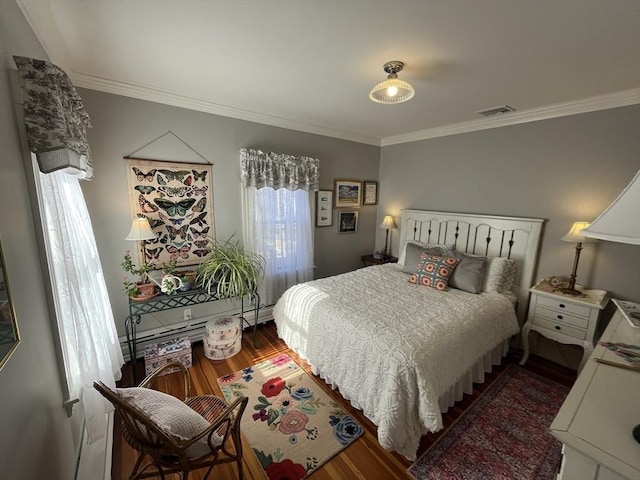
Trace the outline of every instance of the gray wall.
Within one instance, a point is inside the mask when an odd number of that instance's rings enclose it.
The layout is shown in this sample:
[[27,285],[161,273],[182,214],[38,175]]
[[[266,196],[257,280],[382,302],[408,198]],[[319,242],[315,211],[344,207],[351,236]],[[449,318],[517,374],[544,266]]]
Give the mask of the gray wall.
[[21,55],[47,59],[46,55],[14,2],[2,0],[0,4],[0,192],[0,227],[7,266],[8,277],[22,339],[21,343],[0,373],[0,477],[8,479],[46,478],[65,480],[74,477],[76,457],[75,452],[79,441],[74,435],[74,420],[68,418],[62,406],[63,402],[52,333],[49,321],[32,215],[9,77],[9,69],[16,69],[11,55]]
[[[397,145],[382,147],[380,172],[381,192],[380,215],[387,214],[399,215],[401,209],[410,208],[542,218],[547,220],[544,227],[537,278],[553,275],[568,276],[572,269],[575,245],[560,240],[575,221],[591,221],[615,199],[640,167],[640,105],[625,107]],[[609,290],[613,297],[640,302],[640,247],[610,242],[584,244],[578,270],[577,281],[590,287]]]
[[[126,296],[122,290],[122,271],[120,265],[124,252],[134,246],[124,239],[131,225],[131,219],[124,157],[170,130],[213,164],[213,187],[216,237],[223,239],[235,234],[237,239],[242,240],[239,150],[244,147],[320,158],[321,189],[333,189],[334,178],[377,180],[379,168],[379,147],[293,131],[85,89],[78,89],[94,126],[89,131],[89,139],[93,154],[95,177],[91,182],[82,182],[91,217],[116,322],[120,335],[124,334],[123,322],[128,313]],[[360,267],[360,256],[373,251],[376,231],[376,205],[360,208],[358,233],[352,234],[338,234],[335,219],[333,227],[317,227],[315,238],[316,277],[325,277]],[[143,317],[140,331],[182,321],[182,311]],[[195,319],[228,307],[220,302],[192,309]],[[177,147],[185,147],[177,140]]]

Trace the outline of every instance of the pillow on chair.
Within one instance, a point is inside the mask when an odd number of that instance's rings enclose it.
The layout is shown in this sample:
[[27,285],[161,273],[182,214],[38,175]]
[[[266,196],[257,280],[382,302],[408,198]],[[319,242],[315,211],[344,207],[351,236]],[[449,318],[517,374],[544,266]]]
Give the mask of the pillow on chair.
[[[116,388],[115,392],[127,402],[143,413],[162,430],[182,442],[190,440],[211,425],[207,420],[180,400],[174,396],[148,388],[133,387],[131,388]],[[188,456],[201,456],[211,451],[207,442],[207,435],[186,450]],[[214,432],[212,436],[212,443],[215,447],[221,444],[222,438]]]

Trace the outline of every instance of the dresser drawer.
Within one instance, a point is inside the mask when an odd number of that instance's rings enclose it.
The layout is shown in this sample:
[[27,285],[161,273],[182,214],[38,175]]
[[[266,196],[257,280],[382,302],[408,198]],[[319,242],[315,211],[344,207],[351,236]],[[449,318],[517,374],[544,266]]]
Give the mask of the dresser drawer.
[[534,324],[549,330],[569,336],[577,339],[584,340],[586,337],[586,330],[571,327],[559,322],[556,322],[535,316],[534,317]]
[[534,313],[535,317],[539,317],[553,322],[560,323],[582,329],[587,329],[589,324],[589,318],[581,317],[563,311],[553,310],[536,305]]
[[567,312],[571,314],[585,317],[589,317],[591,312],[591,307],[576,304],[542,296],[543,295],[538,295],[536,305],[544,306],[550,309],[565,312]]

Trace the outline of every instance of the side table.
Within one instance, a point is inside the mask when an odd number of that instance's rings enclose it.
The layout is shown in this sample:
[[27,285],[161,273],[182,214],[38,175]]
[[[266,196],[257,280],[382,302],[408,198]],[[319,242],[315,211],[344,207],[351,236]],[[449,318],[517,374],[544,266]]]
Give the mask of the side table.
[[583,347],[584,353],[578,371],[580,371],[593,350],[595,333],[600,314],[610,299],[605,290],[582,290],[582,296],[575,296],[564,294],[550,287],[544,279],[530,289],[531,297],[527,321],[524,325],[522,331],[524,355],[519,365],[524,365],[529,355],[529,332],[533,330],[550,339],[565,344],[575,344]]
[[370,254],[360,256],[364,267],[375,265],[379,265],[387,263],[395,263],[399,260],[396,257],[388,256],[380,258],[376,258],[371,254]]

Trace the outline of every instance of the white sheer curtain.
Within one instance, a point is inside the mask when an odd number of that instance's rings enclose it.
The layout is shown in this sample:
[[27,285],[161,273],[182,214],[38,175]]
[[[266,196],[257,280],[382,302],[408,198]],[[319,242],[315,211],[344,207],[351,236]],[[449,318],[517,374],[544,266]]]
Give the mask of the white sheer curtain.
[[313,218],[312,211],[314,192],[318,190],[319,160],[306,157],[299,157],[244,149],[240,151],[242,176],[243,232],[244,247],[265,257],[265,275],[258,292],[264,305],[273,305],[286,289],[298,283],[313,280]]
[[80,398],[84,406],[87,430],[91,442],[105,436],[107,427],[105,415],[109,407],[92,385],[98,379],[113,388],[121,375],[120,369],[124,363],[93,232],[91,223],[78,178],[67,169],[44,174],[36,170],[36,180],[42,216],[44,234],[57,318],[65,364],[71,394]]
[[91,224],[78,178],[90,179],[93,174],[86,131],[92,125],[79,95],[66,73],[56,65],[37,59],[14,56],[21,81],[25,134],[32,156],[37,191],[57,324],[65,371],[66,407],[75,399],[80,399],[83,404],[89,441],[93,442],[106,434],[106,413],[109,405],[93,387],[93,382],[99,380],[112,387],[120,377],[123,360]]

